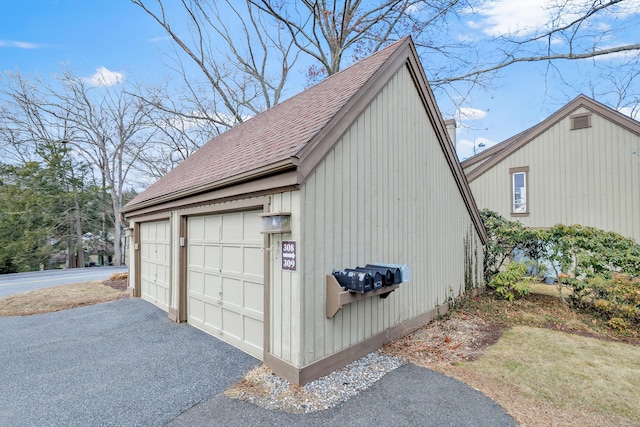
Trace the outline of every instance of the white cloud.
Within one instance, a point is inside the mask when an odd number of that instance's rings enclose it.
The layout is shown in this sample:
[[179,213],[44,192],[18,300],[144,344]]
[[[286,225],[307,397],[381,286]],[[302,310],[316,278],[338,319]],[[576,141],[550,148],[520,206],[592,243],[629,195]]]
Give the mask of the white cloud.
[[611,30],[612,26],[610,24],[602,22],[595,24],[595,29],[599,31],[605,32]]
[[120,84],[124,82],[124,74],[119,72],[108,70],[105,66],[100,66],[92,76],[84,79],[86,83],[92,86],[114,86]]
[[614,6],[614,11],[618,19],[624,19],[640,14],[640,0],[626,0],[619,3]]
[[511,34],[517,32],[522,35],[532,34],[538,29],[545,26],[549,19],[549,12],[542,2],[535,1],[531,2],[525,2],[518,0],[503,0],[499,1],[488,2],[476,12],[483,17],[481,21],[473,23],[472,28],[482,29],[483,33],[490,36],[497,36]]
[[29,42],[18,41],[4,40],[0,40],[0,47],[10,47],[24,49],[35,49],[41,47],[38,44]]
[[633,108],[627,107],[620,108],[618,111],[623,114],[636,120],[640,120],[640,105],[638,105]]
[[558,37],[553,37],[551,40],[551,45],[560,45],[565,43],[565,40],[562,39]]
[[489,140],[488,138],[483,137],[479,137],[474,140],[464,139],[459,138],[456,143],[456,149],[458,157],[461,161],[471,157],[492,146],[496,145],[497,142]]
[[[466,24],[473,29],[478,29],[488,36],[500,36],[509,35],[530,36],[547,28],[551,20],[556,18],[559,10],[555,0],[524,1],[520,0],[495,0],[486,3],[478,9],[466,11],[474,18]],[[592,25],[594,30],[604,32],[612,28],[610,23],[599,20],[615,14],[615,19],[619,20],[640,14],[640,0],[628,0],[619,4],[609,7],[606,13],[597,14],[600,18],[596,21],[587,21],[582,24],[586,26]],[[567,24],[582,16],[589,4],[583,0],[568,0],[562,5],[561,22],[554,22],[555,26]]]
[[461,122],[471,120],[478,120],[486,117],[488,113],[486,111],[474,108],[468,107],[460,107],[455,114],[455,118],[457,122]]

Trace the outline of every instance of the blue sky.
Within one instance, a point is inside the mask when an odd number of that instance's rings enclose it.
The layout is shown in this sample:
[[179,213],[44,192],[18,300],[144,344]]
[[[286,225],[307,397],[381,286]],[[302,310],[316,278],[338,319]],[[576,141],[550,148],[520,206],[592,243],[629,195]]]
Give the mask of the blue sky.
[[[170,73],[165,64],[170,62],[170,44],[157,24],[138,7],[125,0],[0,0],[2,7],[0,17],[0,71],[19,70],[26,74],[37,73],[44,77],[67,69],[88,79],[99,77],[112,81],[123,79],[155,84]],[[560,83],[555,73],[546,73],[546,64],[525,64],[511,67],[503,71],[488,90],[474,90],[462,116],[447,98],[435,92],[445,118],[457,117],[460,123],[458,131],[459,155],[463,158],[471,156],[473,145],[482,142],[489,146],[501,141],[539,122],[582,92],[590,96],[590,86],[585,84],[570,88]],[[483,39],[517,29],[523,34],[530,34],[545,23],[548,17],[542,5],[548,0],[502,0],[489,3],[458,22],[460,36],[476,38],[481,47]],[[640,0],[625,0],[628,9],[607,20],[594,23],[606,31],[620,27],[622,31],[612,32],[610,43],[640,43]],[[577,82],[593,72],[594,61],[568,62],[558,63],[564,76]],[[288,94],[291,95],[303,89],[290,86]],[[613,102],[607,99],[599,99],[606,103]]]

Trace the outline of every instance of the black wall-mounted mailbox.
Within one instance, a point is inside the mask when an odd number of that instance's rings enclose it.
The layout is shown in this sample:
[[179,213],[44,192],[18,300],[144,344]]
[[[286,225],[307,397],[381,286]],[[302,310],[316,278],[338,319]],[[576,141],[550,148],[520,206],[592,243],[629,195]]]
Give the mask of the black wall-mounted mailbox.
[[383,285],[385,279],[381,273],[381,272],[374,269],[363,268],[361,267],[357,267],[354,269],[345,269],[345,271],[354,271],[362,273],[365,273],[370,275],[372,279],[372,286],[373,290],[382,289]]
[[341,286],[352,292],[363,293],[369,292],[373,290],[373,279],[371,275],[367,273],[354,270],[335,270],[332,274]]
[[388,267],[372,264],[366,264],[365,268],[378,271],[385,275],[385,281],[384,286],[390,286],[394,284],[399,284],[402,280],[401,273],[399,268],[392,267]]
[[365,293],[400,284],[408,281],[408,275],[409,271],[407,265],[394,265],[366,264],[366,267],[347,268],[343,270],[334,270],[332,274],[341,286],[351,292]]

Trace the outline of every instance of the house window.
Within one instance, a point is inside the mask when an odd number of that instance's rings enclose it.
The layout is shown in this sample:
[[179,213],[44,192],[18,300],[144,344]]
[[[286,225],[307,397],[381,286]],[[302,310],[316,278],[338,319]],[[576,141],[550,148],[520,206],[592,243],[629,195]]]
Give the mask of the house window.
[[514,168],[510,169],[511,181],[511,201],[512,206],[511,213],[515,216],[528,214],[527,181],[529,167],[521,167],[519,168]]
[[591,127],[591,113],[581,113],[583,114],[578,114],[570,116],[571,122],[571,130],[575,130],[587,128]]

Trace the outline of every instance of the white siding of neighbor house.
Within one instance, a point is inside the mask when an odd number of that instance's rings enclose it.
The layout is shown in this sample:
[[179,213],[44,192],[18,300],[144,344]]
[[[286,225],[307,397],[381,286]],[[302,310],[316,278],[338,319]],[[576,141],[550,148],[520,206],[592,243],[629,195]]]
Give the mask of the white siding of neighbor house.
[[[558,223],[586,225],[617,232],[640,242],[640,151],[640,137],[609,120],[594,113],[591,117],[591,128],[571,130],[571,121],[569,116],[561,120],[538,137],[512,154],[469,184],[479,208],[490,208],[508,219],[517,220],[530,227],[550,227]],[[528,166],[527,185],[529,216],[511,217],[511,184],[509,168]],[[572,114],[587,113],[588,109],[580,108]]]
[[[482,282],[482,248],[481,243],[408,69],[402,67],[346,132],[341,139],[303,184],[300,191],[301,221],[299,255],[305,268],[302,287],[282,284],[282,299],[291,305],[290,331],[283,327],[281,332],[292,343],[299,341],[301,352],[299,362],[294,354],[287,358],[283,344],[280,356],[299,366],[304,366],[353,345],[433,309],[461,292],[465,285],[465,240],[470,239],[476,265],[473,269],[476,285]],[[328,319],[325,313],[325,276],[336,270],[375,262],[407,264],[411,267],[411,281],[402,285],[386,299],[368,298],[343,307],[334,318]],[[272,288],[276,292],[275,271],[272,275]]]

